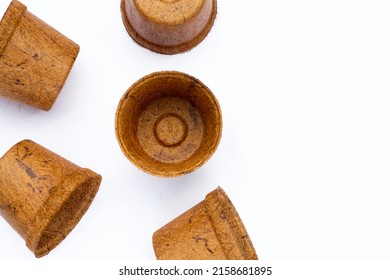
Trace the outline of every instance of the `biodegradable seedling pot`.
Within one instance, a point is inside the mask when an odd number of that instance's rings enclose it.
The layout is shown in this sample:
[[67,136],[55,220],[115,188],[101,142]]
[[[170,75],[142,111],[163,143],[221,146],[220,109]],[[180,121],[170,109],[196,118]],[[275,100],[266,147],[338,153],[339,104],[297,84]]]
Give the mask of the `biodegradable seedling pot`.
[[183,52],[189,50],[197,45],[206,37],[210,30],[216,17],[217,9],[217,0],[121,0],[121,4],[122,18],[126,29],[132,38],[139,44],[155,52],[166,54],[173,54]]
[[151,74],[139,80],[130,87],[121,99],[116,112],[116,135],[123,152],[135,165],[144,171],[153,175],[168,177],[178,176],[191,172],[206,162],[215,151],[220,141],[222,129],[222,117],[218,102],[210,90],[201,82],[197,79],[184,73],[172,71],[164,71]]
[[11,2],[0,23],[0,95],[24,103],[42,110],[49,111],[52,107],[60,92],[79,52],[79,46],[29,12],[23,4],[15,0]]
[[88,169],[81,168],[65,159],[30,140],[24,140],[13,146],[0,160],[0,215],[25,239],[27,247],[34,253],[36,257],[41,257],[47,254],[53,249],[67,236],[80,220],[89,207],[101,183],[101,176]]
[[218,187],[217,189],[209,193],[204,200],[175,219],[155,232],[153,236],[153,246],[157,259],[162,260],[258,260],[257,255],[247,232],[235,208],[222,188]]

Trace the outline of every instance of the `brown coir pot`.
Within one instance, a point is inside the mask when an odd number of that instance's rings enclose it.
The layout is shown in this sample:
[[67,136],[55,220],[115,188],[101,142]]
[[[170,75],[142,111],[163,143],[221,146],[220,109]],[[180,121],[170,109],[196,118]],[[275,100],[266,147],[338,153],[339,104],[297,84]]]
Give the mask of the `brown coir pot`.
[[121,99],[116,112],[116,135],[122,150],[129,160],[142,170],[153,175],[171,177],[182,175],[190,172],[201,166],[212,156],[220,141],[222,129],[222,117],[218,102],[212,93],[204,84],[194,77],[180,72],[170,71],[164,71],[151,74],[139,80],[130,87]]
[[59,244],[71,231],[86,212],[97,192],[101,181],[101,176],[88,169],[81,168],[65,159],[30,140],[24,140],[13,146],[0,160],[0,215],[25,239],[27,247],[34,253],[36,257],[41,257],[47,254]]
[[157,259],[162,260],[258,260],[257,256],[248,234],[236,210],[224,191],[220,187],[208,194],[204,200],[175,219],[154,233],[153,238],[153,246]]
[[216,17],[217,9],[217,0],[121,0],[122,19],[127,30],[131,37],[139,44],[155,52],[166,54],[173,54],[183,52],[192,48],[198,44],[206,37],[210,30]]
[[13,0],[9,6],[0,23],[0,95],[24,103],[42,110],[47,111],[51,109],[61,90],[79,52],[79,46],[29,12],[23,4],[15,0]]

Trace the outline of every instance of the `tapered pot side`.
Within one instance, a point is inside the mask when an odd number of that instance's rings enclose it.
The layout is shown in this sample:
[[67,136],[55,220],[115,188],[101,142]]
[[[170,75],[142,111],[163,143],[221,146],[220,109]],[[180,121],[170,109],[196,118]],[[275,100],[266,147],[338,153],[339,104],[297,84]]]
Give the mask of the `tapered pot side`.
[[16,0],[12,0],[0,23],[0,95],[34,107],[45,111],[49,111],[55,102],[66,80],[78,54],[80,49],[78,45],[32,14],[27,10],[26,6]]
[[53,249],[72,231],[89,207],[97,193],[102,177],[89,169],[82,168],[30,140],[23,140],[12,147],[0,160],[0,215],[25,239],[27,247],[39,258],[47,254]]
[[164,54],[174,54],[190,50],[201,42],[207,35],[211,29],[216,17],[217,9],[217,0],[121,0],[121,5],[122,19],[128,33],[138,44],[153,51]]
[[257,260],[258,258],[249,236],[234,206],[223,190],[220,187],[208,194],[204,200],[175,219],[158,230],[153,235],[153,246],[157,259],[162,260]]
[[201,166],[213,155],[219,144],[222,132],[222,116],[218,101],[209,89],[199,80],[189,75],[174,71],[163,71],[150,74],[139,80],[130,87],[119,102],[116,114],[116,135],[121,148],[126,157],[140,169],[150,174],[165,177],[173,177],[186,174],[193,171]]

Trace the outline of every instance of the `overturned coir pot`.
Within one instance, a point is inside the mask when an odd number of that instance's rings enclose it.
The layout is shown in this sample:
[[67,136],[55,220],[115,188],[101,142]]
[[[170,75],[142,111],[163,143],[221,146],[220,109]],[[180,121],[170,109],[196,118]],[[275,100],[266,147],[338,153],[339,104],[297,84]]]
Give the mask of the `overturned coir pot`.
[[218,187],[217,189],[209,193],[204,200],[178,217],[155,232],[153,236],[153,246],[157,259],[166,260],[258,260],[257,255],[247,232],[235,208],[222,188]]
[[25,239],[27,247],[34,253],[36,257],[41,257],[47,254],[53,249],[67,236],[80,220],[89,207],[97,192],[102,179],[100,175],[88,169],[82,168],[74,164],[30,140],[24,140],[13,146],[0,160],[0,215]]
[[217,0],[121,0],[122,18],[127,31],[134,40],[139,44],[155,52],[166,54],[173,54],[187,51],[199,44],[208,34],[214,22],[217,11]]
[[15,0],[13,0],[4,15],[0,23],[0,95],[29,105],[42,110],[49,111],[55,102],[65,82],[79,52],[79,46],[75,43],[41,20],[29,12],[25,5]]

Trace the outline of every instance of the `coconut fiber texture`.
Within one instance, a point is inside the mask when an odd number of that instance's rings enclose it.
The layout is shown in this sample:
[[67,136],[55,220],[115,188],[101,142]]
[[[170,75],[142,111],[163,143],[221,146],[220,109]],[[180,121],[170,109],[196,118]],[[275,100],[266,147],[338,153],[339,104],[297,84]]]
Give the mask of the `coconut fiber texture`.
[[153,236],[153,245],[157,259],[162,260],[257,260],[258,258],[248,234],[235,208],[222,188],[218,187],[217,189],[209,193],[204,200],[175,219],[155,232]]
[[174,71],[163,71],[150,74],[139,80],[130,87],[122,98],[118,106],[116,116],[116,135],[122,150],[129,160],[142,170],[150,174],[165,177],[172,177],[186,174],[193,171],[202,165],[213,155],[220,141],[222,130],[222,116],[218,101],[209,89],[199,80],[189,75]]
[[190,50],[202,41],[207,35],[211,29],[216,17],[217,9],[217,0],[121,0],[122,19],[128,33],[136,42],[144,47],[156,52],[164,54],[174,54]]
[[67,236],[80,220],[89,207],[97,193],[102,177],[89,169],[82,168],[74,164],[30,140],[24,140],[13,146],[0,160],[0,215],[25,239],[27,247],[39,258],[47,254],[54,248]]
[[52,107],[60,92],[79,52],[79,46],[75,43],[41,20],[29,12],[23,4],[14,0],[9,6],[0,23],[0,95],[29,105],[48,112]]

